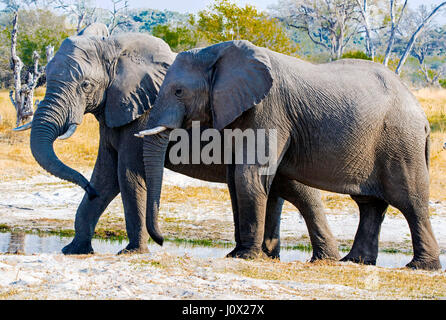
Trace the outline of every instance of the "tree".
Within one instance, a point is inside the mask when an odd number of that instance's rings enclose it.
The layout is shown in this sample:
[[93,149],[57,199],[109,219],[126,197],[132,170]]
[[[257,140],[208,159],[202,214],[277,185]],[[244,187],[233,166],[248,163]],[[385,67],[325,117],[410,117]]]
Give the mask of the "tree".
[[[19,10],[20,22],[20,32],[17,37],[17,51],[19,56],[22,57],[24,65],[32,68],[34,62],[32,57],[35,50],[41,58],[46,56],[46,49],[48,45],[52,45],[57,50],[64,39],[71,35],[74,31],[67,29],[64,16],[58,16],[48,10],[40,9],[35,9],[33,10]],[[6,39],[11,39],[12,25],[10,24],[4,27],[0,27],[0,32],[4,34]],[[12,19],[10,16],[10,22]]]
[[95,16],[94,18],[96,8],[92,4],[91,0],[55,0],[55,8],[61,10],[70,18],[74,19],[76,27],[76,32],[79,32],[81,29],[95,21]]
[[415,31],[412,35],[401,57],[397,67],[395,71],[395,73],[399,75],[404,64],[411,51],[416,40],[426,26],[431,22],[433,18],[439,11],[442,7],[446,6],[446,2],[442,2],[442,3],[433,8],[433,9],[430,13],[426,15]]
[[354,36],[358,34],[361,16],[359,12],[356,0],[280,0],[279,4],[275,9],[276,15],[290,27],[302,30],[304,30],[311,41],[329,52],[331,59],[340,59],[344,50]]
[[412,56],[416,58],[419,64],[420,71],[424,78],[424,79],[429,86],[439,86],[439,81],[441,77],[443,77],[446,71],[445,57],[446,51],[446,30],[443,28],[430,28],[424,32],[424,36],[419,38],[414,44],[411,53]]
[[132,19],[133,23],[137,25],[135,31],[146,32],[151,32],[154,27],[158,25],[164,25],[168,24],[172,26],[180,24],[182,25],[187,23],[189,19],[189,15],[167,10],[162,11],[151,9],[145,9],[141,10],[129,10],[129,15]]
[[18,55],[16,50],[17,44],[18,22],[18,12],[16,11],[13,16],[11,38],[11,69],[13,70],[14,78],[14,91],[10,90],[10,98],[12,103],[16,110],[17,127],[23,122],[24,122],[31,118],[33,114],[33,102],[34,90],[37,85],[39,79],[43,73],[39,66],[39,54],[35,51],[33,52],[34,70],[28,73],[28,83],[22,86],[21,75],[23,65],[22,61]]
[[173,51],[178,52],[188,50],[196,47],[198,40],[196,33],[190,27],[186,26],[172,26],[168,24],[163,25],[158,25],[154,26],[152,30],[152,34],[157,37],[161,38],[168,43],[170,47]]
[[211,4],[209,8],[198,12],[197,20],[191,18],[189,22],[196,30],[199,36],[208,44],[212,44],[224,41],[243,39],[251,41],[255,45],[268,48],[275,51],[288,54],[294,54],[297,48],[291,41],[284,29],[278,20],[268,16],[264,13],[258,11],[255,7],[248,5],[244,7],[239,7],[228,0],[216,0]]
[[389,61],[392,51],[395,40],[395,36],[398,29],[406,8],[408,0],[405,0],[400,10],[398,19],[396,21],[396,13],[395,15],[396,7],[396,1],[394,0],[389,0],[390,10],[389,8],[390,20],[390,27],[389,38],[387,44],[387,48],[384,56],[383,65],[388,66]]
[[356,0],[358,7],[359,7],[364,26],[365,30],[366,38],[365,44],[367,56],[373,61],[374,60],[375,50],[372,38],[372,32],[370,27],[369,18],[369,11],[368,2],[367,0],[363,0],[362,5],[360,0]]
[[107,23],[107,27],[111,35],[119,26],[129,24],[130,22],[127,11],[129,7],[128,2],[127,0],[111,0],[113,7],[113,9],[109,11],[110,16],[109,23]]

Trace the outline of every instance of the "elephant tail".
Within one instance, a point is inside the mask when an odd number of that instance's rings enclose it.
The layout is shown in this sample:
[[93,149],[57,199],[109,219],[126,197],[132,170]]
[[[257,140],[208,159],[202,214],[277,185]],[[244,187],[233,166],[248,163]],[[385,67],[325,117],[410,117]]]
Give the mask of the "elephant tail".
[[429,173],[430,165],[430,128],[429,124],[427,124],[425,129],[427,136],[426,135],[425,150],[425,156],[426,166]]

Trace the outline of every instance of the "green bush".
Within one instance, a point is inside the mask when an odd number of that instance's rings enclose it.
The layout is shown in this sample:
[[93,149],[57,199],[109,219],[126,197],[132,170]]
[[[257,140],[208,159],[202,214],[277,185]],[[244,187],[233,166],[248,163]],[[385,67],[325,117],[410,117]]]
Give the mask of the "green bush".
[[348,58],[355,59],[372,60],[371,58],[367,56],[367,54],[361,51],[357,50],[358,51],[351,51],[347,52],[342,55],[342,59]]
[[446,89],[446,79],[441,79],[440,78],[439,83],[441,87]]

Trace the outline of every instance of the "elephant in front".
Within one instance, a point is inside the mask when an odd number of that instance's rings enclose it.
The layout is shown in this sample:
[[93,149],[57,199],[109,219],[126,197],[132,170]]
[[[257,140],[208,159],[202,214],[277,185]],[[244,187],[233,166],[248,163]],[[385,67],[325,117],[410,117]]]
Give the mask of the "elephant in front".
[[[239,237],[236,256],[247,258],[255,256],[261,251],[264,232],[265,209],[273,181],[278,178],[282,181],[297,181],[315,188],[350,195],[359,207],[360,220],[352,248],[342,260],[372,264],[376,264],[380,228],[388,206],[392,205],[402,212],[410,227],[414,255],[407,267],[419,269],[440,269],[439,247],[432,231],[428,210],[429,188],[429,124],[424,113],[416,99],[398,77],[385,67],[369,61],[346,59],[324,64],[316,65],[254,45],[248,41],[236,40],[180,53],[167,72],[145,131],[139,135],[144,135],[144,161],[148,188],[147,195],[147,224],[150,235],[155,238],[161,237],[157,224],[163,165],[169,140],[169,133],[178,128],[190,128],[195,120],[218,131],[263,129],[267,132],[276,132],[275,149],[277,169],[264,175],[264,164],[257,162],[227,163],[228,181]],[[248,144],[232,144],[233,154],[242,154],[245,160],[249,153]],[[267,141],[273,141],[271,133],[267,133]]]
[[[97,222],[109,203],[120,193],[123,201],[126,227],[129,243],[121,252],[147,252],[146,203],[146,186],[143,159],[143,140],[133,135],[146,128],[151,108],[154,104],[166,72],[176,56],[164,41],[146,34],[130,33],[109,36],[105,25],[95,23],[81,31],[78,35],[67,38],[47,66],[47,87],[45,96],[38,106],[32,122],[30,144],[33,156],[42,167],[53,175],[81,186],[86,192],[76,212],[75,225],[75,237],[62,251],[66,254],[85,254],[93,252],[91,242]],[[271,256],[278,256],[280,248],[279,235],[280,221],[283,199],[288,199],[300,209],[307,223],[314,250],[312,259],[338,258],[337,244],[328,227],[318,190],[294,182],[288,185],[285,192],[275,189],[268,206],[264,251]],[[75,170],[62,163],[54,153],[53,144],[55,139],[68,139],[80,124],[85,113],[93,113],[100,125],[100,138],[98,154],[90,182]],[[217,182],[226,182],[226,166],[204,165],[176,166],[167,162],[166,166],[175,171],[200,179]]]

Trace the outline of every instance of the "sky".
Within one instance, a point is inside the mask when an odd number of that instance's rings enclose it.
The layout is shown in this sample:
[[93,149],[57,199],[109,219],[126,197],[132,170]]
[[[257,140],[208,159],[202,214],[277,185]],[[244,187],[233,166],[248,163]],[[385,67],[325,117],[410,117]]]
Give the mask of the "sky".
[[[129,4],[131,8],[150,8],[162,10],[167,9],[167,10],[176,11],[184,13],[195,13],[209,5],[213,0],[145,0],[128,0]],[[259,9],[266,10],[269,5],[277,3],[278,0],[231,0],[240,5],[250,4],[255,6]],[[110,0],[96,0],[97,5],[104,8],[110,7]]]
[[[142,0],[128,0],[131,8],[150,8],[162,10],[167,9],[167,10],[176,11],[184,13],[195,13],[204,8],[212,2],[212,0]],[[258,9],[265,10],[271,5],[277,4],[278,0],[231,0],[240,5],[250,4],[256,6]],[[410,7],[415,8],[424,3],[428,5],[435,4],[439,4],[444,0],[409,0],[408,4]],[[104,8],[111,8],[110,0],[96,0],[97,5]]]

